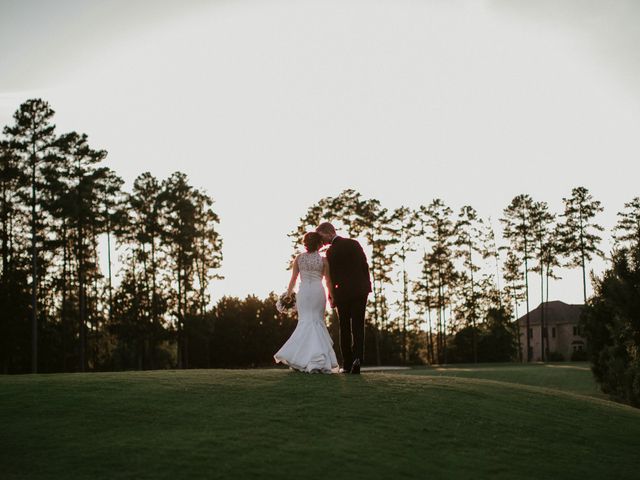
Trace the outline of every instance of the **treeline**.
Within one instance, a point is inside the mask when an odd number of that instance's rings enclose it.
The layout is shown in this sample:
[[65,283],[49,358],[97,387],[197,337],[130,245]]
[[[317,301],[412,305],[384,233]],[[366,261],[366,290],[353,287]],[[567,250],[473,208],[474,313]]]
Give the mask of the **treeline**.
[[[208,286],[222,260],[222,245],[217,229],[218,217],[212,208],[213,201],[206,193],[193,187],[183,173],[177,172],[162,181],[145,172],[136,178],[131,191],[123,191],[123,180],[104,163],[108,153],[90,145],[87,135],[75,132],[58,133],[53,122],[54,112],[45,100],[27,100],[15,113],[12,124],[4,127],[0,145],[0,235],[2,260],[0,282],[0,372],[77,371],[123,368],[189,367],[189,323],[207,316]],[[121,271],[116,280],[111,269],[115,244],[119,246]],[[101,241],[106,241],[106,271],[101,270]]]
[[[295,328],[295,320],[277,313],[274,294],[264,299],[225,297],[212,306],[208,291],[222,260],[222,244],[212,198],[192,185],[180,171],[162,180],[143,172],[126,191],[122,179],[104,163],[108,152],[91,146],[85,133],[58,133],[53,122],[54,112],[46,102],[36,98],[21,105],[0,139],[0,373],[172,368],[272,366],[272,356]],[[588,264],[602,253],[599,247],[603,230],[596,220],[603,207],[584,187],[576,187],[564,200],[563,212],[551,212],[546,202],[518,194],[503,211],[499,233],[469,205],[455,212],[440,199],[415,208],[386,209],[377,199],[366,199],[352,189],[322,200],[310,207],[291,235],[298,251],[301,234],[324,220],[331,220],[340,231],[363,240],[368,251],[373,282],[366,336],[366,364],[382,364],[530,360],[528,327],[523,346],[515,319],[549,297],[549,279],[558,278],[559,267],[581,268],[585,301]],[[640,197],[625,205],[613,233],[616,252],[638,244],[640,236]],[[540,284],[540,298],[530,298],[529,287],[534,280]],[[330,331],[337,345],[337,319],[329,315]],[[603,296],[606,283],[596,284],[599,295]],[[117,254],[118,275],[111,272]]]
[[[439,199],[413,209],[405,207],[387,209],[376,199],[365,199],[355,190],[347,190],[335,197],[326,197],[310,207],[290,236],[296,243],[302,234],[324,220],[331,220],[340,231],[363,240],[368,245],[373,286],[368,318],[376,337],[367,355],[369,361],[381,362],[383,357],[396,356],[406,363],[445,363],[455,361],[531,361],[529,313],[533,306],[548,301],[550,279],[557,279],[559,267],[580,268],[582,272],[582,286],[585,304],[588,266],[594,257],[603,255],[600,246],[603,229],[596,220],[603,207],[585,187],[575,187],[565,199],[562,212],[552,212],[547,203],[523,194],[515,197],[504,209],[500,219],[501,231],[496,232],[488,219],[481,218],[472,206],[464,206],[456,212]],[[626,204],[613,233],[617,250],[640,239],[640,197]],[[524,344],[520,345],[519,326],[513,319],[528,316]],[[388,337],[400,336],[399,352],[384,351]],[[536,280],[540,287],[540,298],[530,298],[530,286]],[[549,358],[548,342],[542,327],[543,360]],[[411,274],[411,267],[417,264],[420,270]]]

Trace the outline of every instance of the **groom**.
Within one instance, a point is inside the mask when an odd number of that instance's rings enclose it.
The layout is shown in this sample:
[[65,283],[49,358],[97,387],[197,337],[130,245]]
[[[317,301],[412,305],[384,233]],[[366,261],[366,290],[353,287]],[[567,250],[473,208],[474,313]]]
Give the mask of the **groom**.
[[344,238],[337,235],[335,229],[331,223],[326,222],[321,224],[316,228],[316,232],[321,236],[323,243],[331,245],[326,253],[334,292],[334,296],[329,298],[331,305],[337,308],[340,327],[340,344],[344,365],[343,373],[359,374],[364,351],[365,312],[368,294],[371,290],[371,283],[369,273],[369,268],[365,254],[361,246],[356,240]]

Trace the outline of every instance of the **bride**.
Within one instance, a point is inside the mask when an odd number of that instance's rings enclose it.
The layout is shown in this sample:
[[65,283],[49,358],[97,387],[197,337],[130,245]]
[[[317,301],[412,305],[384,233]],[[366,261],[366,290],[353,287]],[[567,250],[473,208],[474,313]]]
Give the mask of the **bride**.
[[289,366],[294,369],[304,372],[315,373],[331,373],[337,371],[338,365],[332,342],[325,323],[326,298],[322,280],[324,276],[330,297],[333,297],[328,261],[320,255],[318,251],[322,244],[322,240],[319,234],[315,232],[309,232],[304,235],[303,240],[306,252],[298,255],[294,261],[292,274],[286,295],[291,296],[299,273],[301,278],[300,286],[296,298],[296,303],[298,314],[298,323],[293,333],[278,352],[274,356],[275,361]]

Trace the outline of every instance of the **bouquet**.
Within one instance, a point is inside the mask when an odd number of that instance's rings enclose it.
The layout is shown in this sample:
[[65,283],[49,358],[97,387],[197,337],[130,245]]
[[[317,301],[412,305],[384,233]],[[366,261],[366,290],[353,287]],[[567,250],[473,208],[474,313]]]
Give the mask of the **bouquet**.
[[291,314],[297,311],[296,304],[296,294],[294,293],[288,296],[286,292],[279,297],[276,303],[276,308],[280,313],[287,314]]

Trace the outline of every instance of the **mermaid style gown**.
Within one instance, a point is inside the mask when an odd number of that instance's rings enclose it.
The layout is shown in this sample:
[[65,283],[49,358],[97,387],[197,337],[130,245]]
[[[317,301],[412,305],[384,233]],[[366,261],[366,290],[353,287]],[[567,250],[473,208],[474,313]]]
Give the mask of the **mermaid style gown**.
[[337,360],[332,341],[325,323],[326,299],[325,290],[322,283],[323,271],[323,258],[318,252],[300,254],[297,260],[300,273],[301,282],[296,298],[296,303],[298,314],[298,323],[291,336],[274,356],[275,361],[289,366],[294,369],[304,372],[313,373],[331,373],[338,368]]

